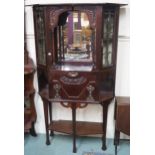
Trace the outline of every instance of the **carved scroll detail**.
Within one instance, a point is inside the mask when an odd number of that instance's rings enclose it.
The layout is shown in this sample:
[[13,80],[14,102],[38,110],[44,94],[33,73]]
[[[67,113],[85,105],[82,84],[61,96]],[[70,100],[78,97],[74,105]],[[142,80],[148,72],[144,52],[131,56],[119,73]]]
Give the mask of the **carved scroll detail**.
[[68,103],[60,102],[61,105],[66,108],[70,108],[71,107],[71,103]]

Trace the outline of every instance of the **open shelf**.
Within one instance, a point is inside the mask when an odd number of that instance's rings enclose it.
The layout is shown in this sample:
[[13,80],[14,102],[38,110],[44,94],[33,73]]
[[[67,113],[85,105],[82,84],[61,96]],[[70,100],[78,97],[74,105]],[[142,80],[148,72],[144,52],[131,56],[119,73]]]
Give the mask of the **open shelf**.
[[[88,122],[76,121],[76,135],[88,135],[103,134],[103,130],[102,128],[103,124],[101,123],[92,122]],[[54,121],[50,124],[48,129],[50,130],[59,132],[69,134],[73,134],[72,129],[72,121],[60,120],[58,121]]]

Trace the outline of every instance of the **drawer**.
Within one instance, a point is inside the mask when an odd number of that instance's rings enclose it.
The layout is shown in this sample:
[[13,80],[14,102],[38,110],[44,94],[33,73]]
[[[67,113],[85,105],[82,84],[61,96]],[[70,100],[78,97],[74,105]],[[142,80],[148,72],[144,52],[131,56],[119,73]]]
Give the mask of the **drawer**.
[[50,88],[50,92],[51,98],[55,99],[68,100],[84,100],[91,101],[99,99],[97,95],[98,93],[97,89],[96,76],[90,72],[86,72],[66,71],[57,72],[53,71],[52,73],[51,71]]

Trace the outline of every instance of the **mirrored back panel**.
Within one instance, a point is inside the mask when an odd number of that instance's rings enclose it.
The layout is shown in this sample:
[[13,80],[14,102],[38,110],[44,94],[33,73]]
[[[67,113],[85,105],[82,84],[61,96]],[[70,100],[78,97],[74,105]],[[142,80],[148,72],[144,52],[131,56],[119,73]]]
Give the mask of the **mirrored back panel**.
[[59,20],[57,28],[57,54],[58,62],[65,62],[87,61],[92,61],[92,55],[94,47],[93,46],[94,38],[93,31],[90,27],[90,25],[88,17],[86,13],[78,11],[70,11],[63,13],[59,16]]

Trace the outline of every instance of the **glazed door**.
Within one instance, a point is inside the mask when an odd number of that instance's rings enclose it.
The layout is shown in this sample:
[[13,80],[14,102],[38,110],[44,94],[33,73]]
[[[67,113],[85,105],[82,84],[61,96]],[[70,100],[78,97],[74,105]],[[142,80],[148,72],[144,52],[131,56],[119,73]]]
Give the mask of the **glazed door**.
[[40,90],[46,86],[48,82],[47,74],[47,64],[46,47],[45,30],[45,15],[44,17],[45,11],[45,7],[41,6],[34,6],[33,8],[34,22],[35,38],[36,53],[37,67],[39,89]]
[[101,89],[104,91],[109,91],[115,93],[114,91],[115,89],[115,83],[116,65],[117,46],[118,38],[118,30],[119,12],[119,7],[115,6],[103,6],[103,14],[102,33],[102,48],[101,55],[102,53],[101,59],[102,57],[101,64],[102,72],[100,77]]
[[117,50],[118,32],[118,22],[119,8],[115,6],[116,7],[114,7],[110,6],[112,7],[108,7],[104,8],[103,6],[103,26],[102,30],[103,34],[102,39],[102,68],[113,67],[115,67],[116,63],[116,54]]

